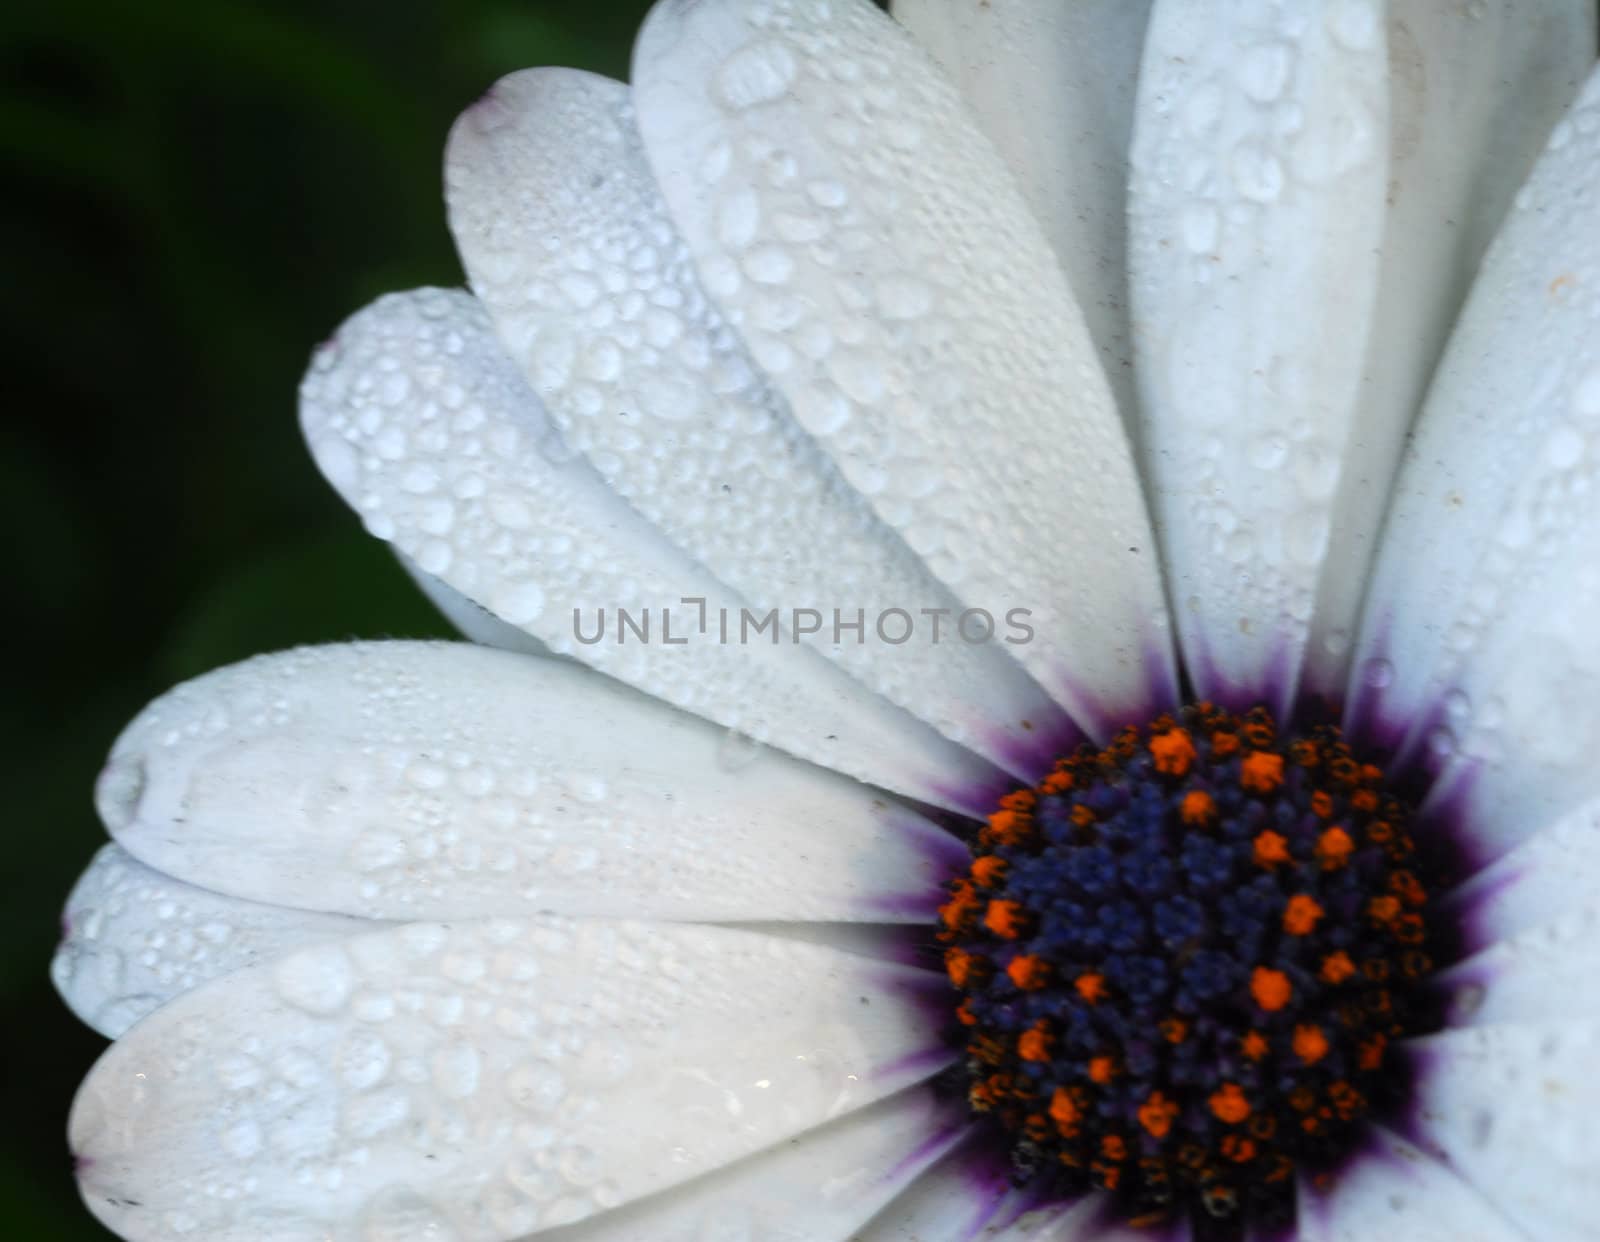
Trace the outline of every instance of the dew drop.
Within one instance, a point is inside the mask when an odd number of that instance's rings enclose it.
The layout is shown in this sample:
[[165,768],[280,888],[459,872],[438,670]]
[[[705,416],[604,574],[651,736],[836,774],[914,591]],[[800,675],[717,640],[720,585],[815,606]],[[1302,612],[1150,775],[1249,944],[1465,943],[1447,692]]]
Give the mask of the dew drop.
[[1292,51],[1288,46],[1276,42],[1259,45],[1248,50],[1242,59],[1239,70],[1239,82],[1245,94],[1254,101],[1265,103],[1277,99],[1282,93],[1287,84],[1292,63]]
[[1395,668],[1387,659],[1375,658],[1364,663],[1361,670],[1361,678],[1364,685],[1376,689],[1381,689],[1390,686],[1394,680]]
[[1258,143],[1246,142],[1236,147],[1233,153],[1230,166],[1234,184],[1239,194],[1245,198],[1260,203],[1269,203],[1276,200],[1282,191],[1284,183],[1284,172],[1281,162],[1270,150]]
[[353,965],[344,950],[336,946],[322,946],[292,954],[280,961],[274,971],[274,981],[280,996],[289,1003],[310,1013],[321,1015],[331,1014],[341,1009],[348,999],[355,980]]
[[780,98],[794,83],[798,66],[792,53],[782,44],[768,39],[748,44],[734,52],[716,72],[714,90],[719,101],[730,110],[736,112]]

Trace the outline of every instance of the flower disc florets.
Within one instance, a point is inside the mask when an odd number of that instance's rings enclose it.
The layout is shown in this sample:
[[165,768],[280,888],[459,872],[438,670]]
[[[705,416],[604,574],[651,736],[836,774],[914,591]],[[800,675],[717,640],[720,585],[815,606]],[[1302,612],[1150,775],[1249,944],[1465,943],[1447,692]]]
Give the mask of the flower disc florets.
[[1331,726],[1285,741],[1264,708],[1239,717],[1202,703],[1059,761],[1039,786],[1007,795],[973,843],[970,869],[952,884],[939,918],[946,970],[961,996],[956,1011],[969,1105],[1001,1126],[1018,1180],[1051,1194],[1102,1188],[1116,1194],[1133,1220],[1186,1214],[1205,1220],[1274,1222],[1291,1217],[1296,1171],[1324,1169],[1348,1151],[1373,1108],[1394,1102],[1405,1074],[1393,1044],[1432,1023],[1421,982],[1432,970],[1428,885],[1408,829],[1409,807],[1384,789],[1381,769],[1358,761]]

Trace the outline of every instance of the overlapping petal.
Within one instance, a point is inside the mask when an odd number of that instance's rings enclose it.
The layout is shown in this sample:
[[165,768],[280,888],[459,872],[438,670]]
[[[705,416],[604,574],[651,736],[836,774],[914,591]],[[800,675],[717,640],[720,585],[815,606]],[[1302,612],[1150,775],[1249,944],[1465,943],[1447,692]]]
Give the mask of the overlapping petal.
[[69,1129],[86,1201],[104,1223],[134,1242],[192,1234],[221,1242],[445,1237],[490,1242],[571,1223],[717,1169],[893,1093],[943,1065],[920,1010],[897,990],[894,967],[772,937],[713,928],[549,919],[408,925],[315,947],[233,974],[179,998],[138,1024],[106,1053],[81,1088]]
[[1136,83],[1151,0],[991,0],[983,4],[958,4],[943,0],[895,0],[890,9],[953,79],[1005,161],[1060,260],[1101,355],[1102,365],[1129,433],[1137,435],[1137,410],[1128,319],[1125,229],[1128,151]]
[[[550,645],[659,698],[804,757],[937,804],[979,805],[994,770],[776,630],[745,625],[745,601],[731,593],[641,518],[580,460],[573,459],[493,336],[481,307],[467,295],[436,290],[388,297],[350,319],[316,358],[302,388],[302,422],[318,464],[377,536],[390,541],[422,570]],[[650,640],[624,628],[618,610],[627,608],[637,625],[649,609]]]
[[404,554],[396,554],[401,566],[439,611],[461,634],[475,642],[491,647],[533,655],[550,655],[549,647],[530,633],[501,619],[488,609],[462,594],[438,578],[424,572]]
[[[1058,711],[1011,657],[1003,627],[982,644],[963,640],[960,605],[854,491],[793,418],[701,290],[688,255],[676,237],[637,138],[626,86],[592,75],[549,68],[506,77],[455,125],[446,162],[452,225],[468,272],[511,355],[570,445],[585,453],[605,482],[672,540],[757,608],[813,609],[815,630],[805,640],[893,702],[1002,764],[1026,756],[1019,773],[1034,774],[1053,756],[1040,748],[1059,741]],[[892,608],[911,618],[922,632],[908,642],[884,641],[878,620]],[[740,227],[771,227],[755,217]]]
[[1369,1145],[1329,1188],[1319,1188],[1310,1178],[1301,1181],[1296,1242],[1366,1242],[1379,1238],[1403,1239],[1407,1242],[1531,1242],[1529,1235],[1503,1217],[1472,1185],[1449,1167],[1393,1133],[1378,1128]]
[[1461,919],[1467,943],[1481,948],[1546,923],[1592,901],[1600,886],[1600,799],[1590,799],[1537,832],[1475,874],[1446,898],[1448,910]]
[[365,921],[333,914],[244,901],[188,884],[145,866],[116,845],[107,845],[99,851],[67,899],[63,915],[63,939],[51,964],[51,978],[64,1001],[84,1023],[113,1039],[175,996],[247,966],[320,941],[341,938],[373,926]]
[[1593,622],[1600,599],[1600,564],[1593,555],[1600,529],[1596,465],[1600,444],[1600,361],[1594,345],[1600,307],[1600,76],[1596,73],[1556,130],[1491,250],[1446,353],[1406,459],[1372,587],[1352,692],[1356,713],[1381,737],[1410,722],[1406,748],[1454,761],[1442,788],[1463,798],[1473,849],[1490,859],[1595,794],[1593,756],[1600,744],[1600,634]]
[[1593,1020],[1570,1023],[1486,1026],[1450,1031],[1416,1042],[1422,1068],[1413,1102],[1420,1146],[1442,1158],[1530,1239],[1562,1238],[1580,1242],[1600,1237],[1600,1223],[1593,1211],[1592,1153],[1600,1146],[1600,1078],[1593,1072],[1600,1041]]
[[856,1242],[861,1226],[960,1139],[966,1122],[960,1110],[937,1102],[927,1089],[912,1088],[713,1174],[579,1224],[536,1235],[551,1242],[701,1242],[731,1235],[745,1242]]
[[1097,735],[1171,700],[1175,686],[1159,579],[1134,467],[1089,333],[1039,226],[958,96],[901,29],[869,6],[806,0],[775,9],[729,0],[665,0],[653,9],[635,44],[634,91],[641,134],[660,189],[709,293],[796,416],[855,487],[966,605],[1004,614],[1029,609],[1037,636],[1013,652],[1085,729]]
[[1269,9],[1169,0],[1154,12],[1140,82],[1130,207],[1131,286],[1148,468],[1188,668],[1201,692],[1288,705],[1303,675],[1308,691],[1336,697],[1342,689],[1357,613],[1403,438],[1483,245],[1544,134],[1593,58],[1592,22],[1574,5],[1551,6],[1530,19],[1526,6],[1342,0]]
[[1387,9],[1389,81],[1389,171],[1378,295],[1367,343],[1361,391],[1351,417],[1306,646],[1302,685],[1308,692],[1338,699],[1344,689],[1362,599],[1380,541],[1381,526],[1403,443],[1482,256],[1542,146],[1595,61],[1597,8],[1585,0],[1558,0],[1533,6],[1509,0],[1465,6],[1444,0],[1392,0]]
[[101,783],[100,812],[121,845],[146,863],[189,882],[259,901],[380,918],[441,919],[538,913],[704,920],[924,918],[962,847],[955,839],[864,785],[752,745],[565,661],[533,658],[462,644],[389,642],[299,649],[218,670],[155,701],[120,737]]

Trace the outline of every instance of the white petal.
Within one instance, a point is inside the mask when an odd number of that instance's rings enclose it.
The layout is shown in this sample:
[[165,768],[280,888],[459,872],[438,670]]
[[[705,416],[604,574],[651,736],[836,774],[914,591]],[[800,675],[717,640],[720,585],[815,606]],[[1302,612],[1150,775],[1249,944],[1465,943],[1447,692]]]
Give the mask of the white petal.
[[1374,1130],[1369,1148],[1338,1174],[1330,1190],[1321,1191],[1307,1178],[1300,1184],[1296,1242],[1370,1242],[1381,1237],[1406,1242],[1529,1242],[1527,1235],[1501,1217],[1472,1185],[1418,1148],[1386,1130]]
[[1521,4],[1465,6],[1434,0],[1398,0],[1385,17],[1374,0],[1333,0],[1246,15],[1235,5],[1224,20],[1199,0],[1175,0],[1157,6],[1141,76],[1131,196],[1130,267],[1147,455],[1189,667],[1203,693],[1288,700],[1302,671],[1311,692],[1337,697],[1343,686],[1357,613],[1403,437],[1487,236],[1593,48],[1573,3],[1545,7],[1533,18]]
[[983,1236],[982,1231],[994,1217],[1005,1195],[1004,1183],[994,1184],[981,1177],[974,1177],[968,1164],[973,1144],[968,1141],[932,1168],[889,1204],[853,1238],[850,1242],[968,1242]]
[[1367,334],[1376,297],[1387,178],[1387,65],[1382,25],[1372,5],[1302,4],[1249,17],[1233,5],[1224,17],[1198,0],[1170,0],[1156,5],[1141,71],[1130,189],[1129,251],[1135,344],[1145,426],[1143,438],[1187,667],[1201,695],[1288,704],[1306,637],[1348,430],[1359,397]]
[[174,997],[218,977],[300,947],[373,927],[363,920],[253,903],[194,887],[144,866],[116,845],[106,845],[97,854],[68,897],[63,917],[63,939],[51,964],[51,976],[59,994],[80,1020],[112,1039]]
[[1600,992],[1593,985],[1596,966],[1600,961],[1600,900],[1592,893],[1582,904],[1465,958],[1436,976],[1439,984],[1453,990],[1448,1022],[1457,1026],[1518,1022],[1570,1022],[1600,1019]]
[[1354,410],[1308,644],[1303,682],[1308,691],[1337,699],[1344,690],[1355,626],[1403,441],[1486,246],[1548,135],[1594,61],[1596,6],[1587,0],[1556,0],[1532,6],[1513,0],[1463,5],[1454,0],[1393,0],[1389,7],[1390,124],[1389,170],[1379,292],[1370,330],[1362,392]]
[[[514,366],[498,349],[481,306],[465,294],[434,290],[387,297],[349,320],[315,359],[302,387],[302,422],[318,464],[377,536],[389,540],[421,568],[551,646],[658,697],[781,748],[934,803],[958,802],[993,774],[991,768],[879,698],[814,653],[767,632],[741,628],[743,604],[641,519],[582,462],[571,458]],[[650,622],[651,642],[620,630],[619,608]],[[719,641],[722,617],[729,619],[729,642]],[[613,629],[595,634],[601,612]]]
[[[956,629],[961,606],[849,485],[790,414],[701,290],[687,252],[674,233],[635,132],[627,86],[571,70],[539,69],[506,77],[455,125],[446,162],[452,223],[465,265],[511,356],[571,445],[586,454],[606,482],[667,536],[757,608],[812,609],[810,642],[872,688],[950,736],[1001,763],[1036,749],[1060,713],[1008,654],[1004,627],[981,645],[962,641]],[[925,634],[901,644],[879,638],[876,620],[891,608],[919,619]],[[1017,770],[1035,776],[1055,755],[1042,753]],[[936,641],[927,627],[943,612],[943,632]],[[865,612],[856,631],[837,627]]]
[[1600,1049],[1600,1028],[1591,1022],[1568,1025],[1489,1026],[1442,1033],[1410,1044],[1422,1057],[1414,1105],[1421,1146],[1438,1154],[1532,1238],[1579,1242],[1600,1237],[1600,1220],[1594,1212],[1593,1154],[1600,1149],[1600,1076],[1593,1072]]
[[851,1242],[862,1224],[952,1145],[964,1118],[936,1105],[927,1089],[914,1088],[716,1173],[570,1227],[538,1236],[551,1242],[705,1242],[709,1239],[737,1239],[741,1242]]
[[1462,920],[1465,932],[1474,946],[1486,946],[1543,924],[1593,900],[1600,891],[1600,799],[1591,799],[1531,836],[1446,896],[1445,903]]
[[[905,33],[864,1],[801,0],[780,13],[730,0],[663,0],[651,12],[636,42],[633,72],[639,124],[657,181],[710,294],[799,418],[857,488],[963,602],[1003,618],[1013,608],[1029,609],[1036,636],[1012,652],[1085,728],[1098,734],[1172,697],[1171,659],[1158,573],[1132,460],[1086,326],[1037,222],[955,92]],[[729,228],[746,210],[756,212],[757,229]]]
[[730,743],[726,733],[568,662],[527,657],[464,644],[391,642],[304,648],[216,670],[157,699],[119,737],[100,787],[101,815],[124,848],[165,873],[255,900],[379,917],[441,919],[539,912],[679,919],[924,919],[964,850],[955,839],[863,785],[751,744]]
[[1126,298],[1125,220],[1127,159],[1137,74],[1151,0],[991,0],[983,4],[954,4],[947,0],[894,0],[891,11],[946,70],[976,113],[982,131],[996,146],[1061,261],[1084,314],[1123,419],[1133,431],[1136,412]]
[[546,655],[550,652],[546,645],[527,632],[502,620],[486,608],[457,591],[441,580],[421,570],[414,561],[402,554],[397,554],[397,559],[419,588],[460,633],[473,641],[484,645],[531,655]]
[[1153,1232],[1147,1228],[1131,1228],[1120,1220],[1109,1197],[1096,1192],[1079,1199],[1037,1207],[1035,1196],[1011,1189],[1004,1167],[966,1145],[936,1165],[874,1219],[852,1242],[1179,1242],[1190,1237],[1186,1226]]
[[1435,381],[1399,483],[1363,631],[1363,661],[1352,684],[1353,717],[1382,735],[1411,726],[1411,748],[1427,740],[1438,755],[1457,754],[1474,850],[1490,859],[1595,792],[1593,755],[1600,749],[1600,645],[1593,619],[1600,608],[1600,562],[1593,556],[1600,526],[1600,359],[1595,292],[1600,284],[1600,74],[1556,130],[1483,267]]
[[491,1241],[578,1220],[723,1166],[905,1087],[944,1062],[929,1055],[930,1023],[897,989],[889,966],[750,933],[669,925],[544,921],[415,924],[305,951],[234,975],[180,998],[136,1026],[97,1063],[75,1101],[69,1130],[85,1199],[104,1223],[133,1242],[192,1234],[220,1242],[293,1238]]

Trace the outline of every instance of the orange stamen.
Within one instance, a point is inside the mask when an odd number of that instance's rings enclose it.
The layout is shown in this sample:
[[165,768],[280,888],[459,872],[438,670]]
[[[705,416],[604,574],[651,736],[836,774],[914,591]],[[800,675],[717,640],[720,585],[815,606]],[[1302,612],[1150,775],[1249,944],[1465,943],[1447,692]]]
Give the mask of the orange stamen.
[[1006,864],[1005,860],[996,855],[986,855],[976,859],[971,866],[971,877],[980,887],[991,888],[1005,872]]
[[963,879],[953,884],[951,899],[939,907],[940,918],[946,927],[954,929],[964,926],[968,918],[976,909],[979,904],[970,881]]
[[1397,871],[1390,876],[1389,885],[1391,892],[1407,905],[1414,907],[1424,906],[1427,900],[1427,893],[1414,874],[1408,871]]
[[1008,900],[993,900],[988,903],[984,918],[984,925],[996,935],[1004,939],[1016,939],[1020,930],[1021,907],[1017,902]]
[[1211,1112],[1220,1120],[1227,1124],[1236,1124],[1248,1118],[1251,1112],[1251,1106],[1238,1084],[1226,1083],[1219,1090],[1212,1094],[1208,1102]]
[[1039,1025],[1022,1032],[1018,1039],[1018,1054],[1024,1061],[1045,1062],[1050,1059],[1050,1048],[1051,1038],[1047,1030]]
[[1346,830],[1339,826],[1333,826],[1321,833],[1316,844],[1315,852],[1324,870],[1335,870],[1345,865],[1354,851],[1354,841]]
[[1282,1009],[1290,1000],[1293,989],[1288,976],[1280,971],[1265,967],[1257,967],[1253,972],[1250,987],[1252,995],[1259,1006],[1266,1011],[1272,1012]]
[[1206,792],[1199,790],[1192,790],[1184,795],[1180,805],[1180,816],[1183,823],[1189,826],[1203,825],[1211,821],[1216,813],[1216,805],[1214,799]]
[[1049,1110],[1050,1117],[1056,1122],[1058,1130],[1065,1136],[1069,1137],[1074,1133],[1081,1118],[1080,1110],[1065,1087],[1057,1087],[1053,1094]]
[[1324,982],[1334,985],[1344,982],[1356,973],[1356,967],[1347,953],[1341,950],[1333,953],[1324,958],[1318,975]]
[[1059,794],[1071,789],[1074,784],[1074,778],[1071,772],[1061,769],[1056,769],[1046,776],[1040,786],[1041,792],[1048,795]]
[[1020,789],[1004,795],[1000,800],[1000,806],[1005,809],[1021,812],[1030,810],[1037,804],[1037,795],[1030,789]]
[[1240,770],[1240,780],[1243,788],[1256,793],[1270,793],[1282,784],[1284,763],[1282,755],[1264,751],[1253,751],[1242,760]]
[[1219,1145],[1222,1156],[1236,1163],[1245,1163],[1254,1158],[1256,1151],[1256,1144],[1252,1139],[1236,1134],[1226,1134]]
[[1170,1130],[1173,1121],[1180,1111],[1179,1106],[1159,1091],[1154,1091],[1140,1107],[1137,1114],[1139,1122],[1152,1137],[1159,1139],[1164,1138]]
[[1258,866],[1269,869],[1292,860],[1287,847],[1287,838],[1269,828],[1257,835],[1254,840],[1254,860]]
[[1282,920],[1284,929],[1288,934],[1298,936],[1308,935],[1314,930],[1316,925],[1324,916],[1324,909],[1314,898],[1305,894],[1296,894],[1289,899]]
[[1327,1055],[1330,1046],[1327,1037],[1319,1027],[1311,1024],[1296,1025],[1292,1046],[1295,1053],[1304,1064],[1314,1064]]
[[1047,964],[1037,956],[1029,954],[1021,954],[1014,958],[1006,967],[1006,973],[1017,988],[1021,990],[1035,990],[1043,986],[1047,980],[1048,974]]
[[1167,732],[1151,738],[1148,745],[1157,771],[1165,775],[1181,777],[1187,774],[1197,755],[1193,741],[1187,730],[1182,728],[1174,728]]
[[980,835],[980,841],[1012,845],[1022,842],[1028,834],[1032,824],[1031,817],[1026,813],[1011,809],[1001,809],[989,815],[986,827]]
[[1401,912],[1400,900],[1395,897],[1386,895],[1371,899],[1367,906],[1367,914],[1374,922],[1387,924],[1394,921]]
[[1270,1046],[1265,1036],[1260,1031],[1252,1030],[1245,1035],[1241,1043],[1241,1051],[1246,1058],[1252,1061],[1258,1061],[1264,1058],[1270,1050]]
[[1088,1073],[1091,1081],[1102,1084],[1110,1081],[1115,1074],[1115,1059],[1107,1054],[1091,1058],[1088,1068]]
[[1074,987],[1085,1002],[1092,1005],[1103,999],[1106,993],[1104,977],[1097,973],[1089,972],[1079,976],[1075,981]]

